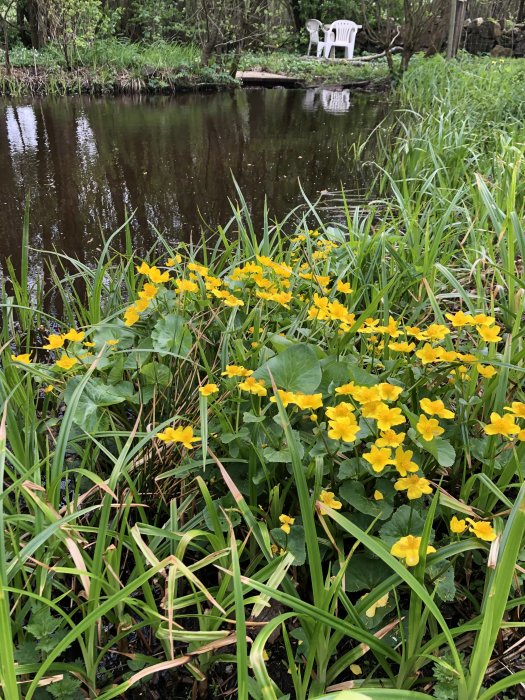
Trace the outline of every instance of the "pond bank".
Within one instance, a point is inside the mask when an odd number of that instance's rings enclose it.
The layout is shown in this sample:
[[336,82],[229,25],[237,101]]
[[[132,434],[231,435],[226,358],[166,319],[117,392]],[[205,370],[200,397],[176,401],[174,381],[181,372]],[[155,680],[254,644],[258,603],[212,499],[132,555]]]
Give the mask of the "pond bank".
[[388,85],[388,72],[384,60],[366,64],[350,63],[343,61],[328,61],[282,52],[275,52],[263,54],[248,53],[243,56],[236,78],[232,78],[227,65],[201,66],[197,47],[183,47],[167,44],[153,49],[146,47],[105,43],[101,42],[78,56],[77,67],[68,71],[59,53],[54,48],[47,48],[39,52],[18,48],[12,51],[12,67],[9,72],[0,65],[0,95],[9,97],[59,95],[172,94],[178,92],[215,91],[255,84],[269,86],[300,87],[338,86],[356,89],[386,89]]
[[49,95],[114,95],[153,94],[166,95],[183,92],[210,92],[243,87],[274,87],[305,88],[326,86],[376,92],[390,89],[390,81],[387,77],[354,79],[342,75],[334,80],[330,77],[276,73],[259,70],[238,71],[235,79],[225,72],[211,69],[201,69],[147,70],[141,73],[126,71],[111,74],[83,67],[69,72],[62,69],[35,70],[31,68],[13,68],[9,75],[4,70],[0,70],[0,96],[9,97],[41,97]]

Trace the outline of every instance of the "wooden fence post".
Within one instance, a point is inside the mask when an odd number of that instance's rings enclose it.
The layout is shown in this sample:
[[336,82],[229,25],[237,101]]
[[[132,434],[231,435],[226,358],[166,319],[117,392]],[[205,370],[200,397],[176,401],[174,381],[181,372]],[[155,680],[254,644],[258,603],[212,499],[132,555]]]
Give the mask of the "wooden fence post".
[[467,0],[450,0],[450,8],[449,27],[447,45],[447,59],[451,59],[455,57],[457,53],[461,39],[461,35],[465,19]]

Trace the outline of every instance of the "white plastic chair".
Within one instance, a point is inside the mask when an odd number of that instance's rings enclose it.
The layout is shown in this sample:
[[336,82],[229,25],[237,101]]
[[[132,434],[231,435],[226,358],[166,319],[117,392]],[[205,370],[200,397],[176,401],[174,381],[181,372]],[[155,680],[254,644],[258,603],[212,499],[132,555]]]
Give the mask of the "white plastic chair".
[[325,31],[323,46],[325,58],[335,57],[335,47],[343,47],[345,51],[345,58],[350,60],[353,56],[354,48],[357,31],[362,28],[362,25],[357,25],[355,22],[347,20],[338,20],[333,22]]
[[314,44],[318,48],[320,43],[319,32],[322,24],[319,20],[313,19],[309,19],[306,23],[306,28],[309,33],[309,44],[307,52],[307,55],[311,55],[310,54],[311,49]]

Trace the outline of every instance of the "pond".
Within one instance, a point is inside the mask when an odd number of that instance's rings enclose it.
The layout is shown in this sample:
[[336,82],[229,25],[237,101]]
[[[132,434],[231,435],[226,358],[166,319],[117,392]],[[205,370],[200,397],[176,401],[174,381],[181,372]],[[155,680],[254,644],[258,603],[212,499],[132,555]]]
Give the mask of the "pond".
[[123,224],[127,213],[135,213],[131,226],[134,245],[142,252],[154,242],[153,226],[171,240],[198,240],[202,232],[226,223],[233,213],[229,201],[237,198],[233,177],[237,180],[257,225],[261,225],[265,194],[268,199],[271,216],[281,217],[301,201],[300,184],[311,199],[324,189],[354,189],[366,185],[361,167],[353,159],[351,145],[363,142],[385,114],[385,96],[357,94],[333,89],[292,90],[278,89],[248,89],[222,93],[177,95],[173,97],[49,98],[23,103],[0,101],[0,262],[10,255],[16,267],[19,258],[24,202],[29,198],[31,221],[31,246],[38,249],[56,249],[88,263],[95,258],[103,238]]

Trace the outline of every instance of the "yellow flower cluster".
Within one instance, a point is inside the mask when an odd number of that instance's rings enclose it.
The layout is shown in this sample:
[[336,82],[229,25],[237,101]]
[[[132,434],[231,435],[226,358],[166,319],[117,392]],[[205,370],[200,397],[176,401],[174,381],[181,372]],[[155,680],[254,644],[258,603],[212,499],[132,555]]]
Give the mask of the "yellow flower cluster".
[[468,529],[471,534],[484,541],[491,542],[496,539],[496,534],[491,524],[486,521],[475,521],[471,518],[459,519],[455,516],[453,516],[450,522],[450,529],[453,534],[463,534]]
[[499,435],[512,439],[515,437],[521,441],[525,441],[525,428],[516,423],[516,419],[525,420],[525,403],[514,401],[511,405],[504,407],[505,414],[501,415],[496,412],[492,412],[490,418],[490,423],[484,426],[484,432],[488,435],[492,436]]
[[[277,391],[285,409],[290,404],[295,405],[302,410],[314,410],[323,406],[322,398],[322,394],[319,393],[315,394],[306,394],[299,392],[290,392],[278,389]],[[271,396],[270,402],[275,403],[277,398]]]
[[200,438],[194,436],[193,428],[190,426],[183,427],[179,426],[174,427],[167,427],[165,431],[157,433],[156,437],[167,445],[176,444],[181,444],[188,449],[192,449],[195,442],[200,442]]
[[321,296],[317,293],[313,294],[313,303],[309,310],[308,315],[309,319],[316,319],[320,321],[328,320],[338,323],[340,331],[345,333],[350,331],[355,322],[355,314],[349,312],[345,305],[337,300],[330,301],[329,297]]

